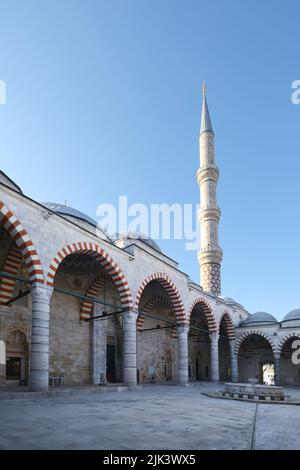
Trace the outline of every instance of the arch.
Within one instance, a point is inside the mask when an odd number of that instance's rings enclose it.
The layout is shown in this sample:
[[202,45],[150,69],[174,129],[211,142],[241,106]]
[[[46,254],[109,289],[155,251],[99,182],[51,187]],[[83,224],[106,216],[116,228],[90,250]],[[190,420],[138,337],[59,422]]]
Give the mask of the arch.
[[[17,276],[19,272],[21,265],[22,259],[22,255],[15,243],[12,243],[9,248],[8,252],[6,256],[3,269],[5,273],[15,276]],[[0,303],[5,303],[11,299],[13,295],[14,290],[16,283],[16,279],[0,278]]]
[[[111,279],[108,275],[104,274],[100,274],[97,278],[92,281],[86,291],[85,296],[97,297],[103,288],[105,283]],[[92,313],[93,303],[92,301],[87,300],[83,300],[81,301],[80,312],[80,320],[84,321],[90,318]]]
[[[146,313],[150,312],[152,308],[155,304],[159,304],[170,308],[174,311],[175,314],[174,308],[172,302],[168,299],[162,296],[156,295],[154,295],[146,301],[141,310]],[[143,329],[145,319],[145,315],[142,314],[144,313],[139,313],[137,320],[137,330],[140,331]],[[177,337],[177,332],[176,325],[174,325],[171,329],[171,338],[176,339]]]
[[106,251],[97,244],[88,242],[75,242],[67,245],[60,250],[51,262],[47,276],[47,285],[53,288],[55,275],[58,268],[62,261],[68,256],[72,254],[81,254],[88,255],[99,261],[101,265],[105,268],[107,273],[111,276],[113,282],[118,291],[122,305],[128,310],[132,309],[133,307],[132,297],[128,283],[121,269]]
[[151,281],[155,280],[159,281],[164,288],[168,294],[175,312],[177,323],[182,325],[186,324],[186,320],[184,308],[182,300],[180,295],[175,285],[169,277],[164,273],[160,272],[156,272],[145,278],[140,287],[136,296],[135,307],[138,312],[139,308],[139,305],[142,294],[145,288]]
[[29,236],[27,232],[20,222],[15,216],[12,211],[9,210],[1,200],[0,202],[0,225],[2,225],[9,234],[24,258],[26,265],[30,281],[35,282],[44,283],[44,276],[42,266],[39,257],[32,241]]
[[234,340],[236,335],[235,334],[235,328],[232,320],[230,315],[228,311],[224,311],[219,320],[218,329],[219,335],[220,333],[220,329],[222,320],[224,320],[226,332],[227,332],[228,338],[230,340]]
[[191,306],[189,310],[189,317],[188,321],[190,322],[190,320],[192,313],[194,309],[197,305],[200,305],[205,316],[207,322],[208,328],[210,333],[216,333],[218,330],[218,328],[215,317],[212,311],[212,309],[208,302],[204,299],[202,298],[198,298],[196,299],[195,299]]
[[249,336],[256,335],[260,336],[267,340],[272,350],[274,355],[275,355],[276,351],[276,347],[272,339],[266,334],[265,333],[258,330],[252,330],[245,333],[238,339],[237,340],[235,346],[235,353],[238,354],[241,346],[242,344]]
[[277,350],[278,353],[281,354],[284,346],[289,339],[296,338],[300,339],[300,332],[293,332],[288,334],[279,342]]

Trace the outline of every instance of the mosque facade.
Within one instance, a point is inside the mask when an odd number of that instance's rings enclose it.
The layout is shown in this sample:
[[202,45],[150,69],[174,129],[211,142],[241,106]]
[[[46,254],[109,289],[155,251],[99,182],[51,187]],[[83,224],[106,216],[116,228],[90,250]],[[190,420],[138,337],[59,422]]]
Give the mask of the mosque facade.
[[281,322],[268,312],[250,313],[234,299],[221,296],[221,272],[222,250],[219,244],[218,229],[221,212],[217,204],[217,185],[219,174],[215,159],[214,134],[204,88],[200,135],[200,164],[197,177],[200,193],[199,219],[201,236],[201,244],[198,256],[200,268],[200,284],[195,283],[179,266],[177,262],[163,253],[155,241],[136,233],[113,237],[99,228],[94,220],[73,208],[54,203],[41,203],[30,198],[4,173],[0,171],[0,387],[5,388],[12,386],[28,386],[31,391],[47,391],[50,385],[58,383],[65,386],[89,384],[97,385],[110,383],[121,384],[133,389],[144,383],[171,383],[184,385],[199,381],[247,381],[254,378],[259,383],[300,385],[300,367],[293,359],[296,349],[300,344],[300,309],[289,312]]

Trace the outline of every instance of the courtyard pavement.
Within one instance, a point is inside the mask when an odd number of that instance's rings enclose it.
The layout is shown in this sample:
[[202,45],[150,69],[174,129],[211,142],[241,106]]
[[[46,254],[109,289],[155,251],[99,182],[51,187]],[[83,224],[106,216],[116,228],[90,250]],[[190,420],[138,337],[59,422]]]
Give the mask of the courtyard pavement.
[[[147,449],[151,450],[170,449],[300,449],[300,406],[247,403],[229,400],[217,399],[202,395],[202,392],[212,392],[220,389],[221,385],[203,384],[184,388],[170,385],[154,385],[144,386],[142,391],[134,391],[117,393],[65,396],[37,399],[0,400],[0,449],[89,449],[126,450]],[[300,389],[289,389],[285,392],[300,398]]]

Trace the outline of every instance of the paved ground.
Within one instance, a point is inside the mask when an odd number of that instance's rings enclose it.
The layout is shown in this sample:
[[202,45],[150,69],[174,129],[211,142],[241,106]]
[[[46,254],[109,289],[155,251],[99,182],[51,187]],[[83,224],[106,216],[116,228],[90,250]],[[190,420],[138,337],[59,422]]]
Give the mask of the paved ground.
[[[145,387],[141,392],[110,393],[101,395],[69,396],[40,399],[0,400],[1,425],[0,430],[0,449],[171,449],[300,449],[300,406],[278,405],[248,403],[210,398],[201,394],[202,391],[214,391],[217,387],[210,385],[191,386],[186,388],[154,385]],[[300,396],[300,390],[288,390],[291,395]]]

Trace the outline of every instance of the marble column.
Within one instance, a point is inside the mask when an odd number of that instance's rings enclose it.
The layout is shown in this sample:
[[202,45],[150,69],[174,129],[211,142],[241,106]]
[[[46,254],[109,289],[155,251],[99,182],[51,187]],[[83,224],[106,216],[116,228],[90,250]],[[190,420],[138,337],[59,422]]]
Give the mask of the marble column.
[[214,382],[219,382],[219,334],[214,333],[210,333],[210,344],[211,364],[211,381]]
[[30,366],[30,391],[47,391],[49,383],[49,321],[50,301],[53,289],[38,283],[34,283],[31,288],[32,302],[32,320],[31,343]]
[[178,341],[178,383],[181,385],[186,385],[188,382],[188,333],[189,329],[186,325],[180,326],[177,325]]
[[[97,385],[106,383],[106,349],[107,329],[108,319],[102,319],[100,320],[96,320],[91,322],[91,342],[92,346],[91,355],[91,378],[92,384]],[[101,315],[103,309],[101,305],[95,303],[93,309],[93,316],[97,316]]]
[[123,313],[123,381],[126,386],[133,387],[137,385],[137,371],[136,348],[136,336],[137,326],[136,324],[138,313],[132,311],[128,311]]
[[275,353],[274,356],[274,363],[275,381],[275,385],[280,386],[281,384],[281,363],[280,365],[281,359],[281,354],[279,353]]
[[235,340],[229,340],[230,351],[231,361],[231,382],[233,382],[237,383],[238,381],[238,356],[235,351]]

